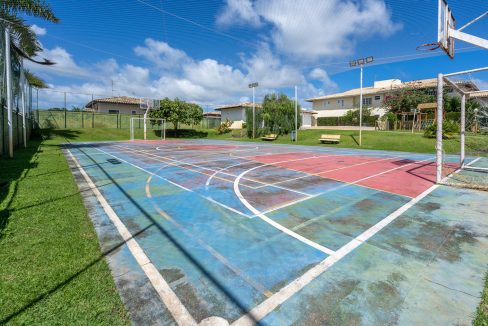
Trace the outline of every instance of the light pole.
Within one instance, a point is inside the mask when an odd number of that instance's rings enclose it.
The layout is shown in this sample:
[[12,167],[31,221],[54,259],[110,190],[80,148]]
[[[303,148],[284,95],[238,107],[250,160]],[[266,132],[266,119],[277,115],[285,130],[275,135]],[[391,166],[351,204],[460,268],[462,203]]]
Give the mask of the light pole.
[[362,146],[362,119],[363,97],[363,92],[362,88],[363,80],[363,65],[366,64],[372,63],[374,60],[373,55],[368,57],[354,60],[350,61],[350,67],[355,67],[359,65],[360,69],[360,97],[359,128],[359,146]]
[[255,83],[251,83],[247,86],[250,88],[252,88],[253,95],[253,99],[252,114],[253,115],[252,120],[253,126],[252,133],[252,137],[254,140],[255,136],[255,88],[258,87],[258,82],[253,82]]
[[298,140],[298,107],[297,90],[297,86],[295,86],[295,142],[299,141]]

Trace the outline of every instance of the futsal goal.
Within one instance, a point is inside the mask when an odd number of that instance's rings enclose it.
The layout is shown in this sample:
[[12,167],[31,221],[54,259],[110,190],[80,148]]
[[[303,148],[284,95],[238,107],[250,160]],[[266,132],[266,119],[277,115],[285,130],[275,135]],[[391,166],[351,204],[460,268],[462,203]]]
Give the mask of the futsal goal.
[[132,141],[137,140],[145,140],[159,138],[162,140],[166,139],[166,119],[156,119],[140,117],[134,117],[130,119],[130,138]]
[[[436,179],[437,183],[446,185],[483,190],[488,190],[488,90],[479,89],[479,81],[484,79],[488,72],[488,66],[475,69],[447,74],[439,74],[437,82],[437,110],[436,131],[437,171]],[[445,95],[451,91],[460,94],[460,100],[454,100]],[[458,103],[460,107],[460,112],[456,112]],[[454,154],[446,155],[446,151]]]

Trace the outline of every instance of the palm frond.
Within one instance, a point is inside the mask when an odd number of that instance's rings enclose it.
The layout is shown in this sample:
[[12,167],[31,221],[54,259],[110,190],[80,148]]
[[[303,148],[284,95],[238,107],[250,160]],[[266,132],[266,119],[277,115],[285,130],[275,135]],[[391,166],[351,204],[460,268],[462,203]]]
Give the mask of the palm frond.
[[10,15],[5,13],[0,13],[0,18],[2,18],[9,29],[13,40],[13,43],[25,53],[29,56],[33,56],[42,49],[37,39],[37,35],[33,31],[25,22],[24,20],[14,15]]
[[24,73],[26,78],[30,85],[39,88],[48,88],[49,86],[39,77],[35,75],[28,70],[24,70]]
[[4,0],[0,2],[0,11],[7,12],[11,14],[19,13],[23,13],[32,16],[38,17],[56,23],[60,21],[55,15],[50,6],[43,1],[37,0]]

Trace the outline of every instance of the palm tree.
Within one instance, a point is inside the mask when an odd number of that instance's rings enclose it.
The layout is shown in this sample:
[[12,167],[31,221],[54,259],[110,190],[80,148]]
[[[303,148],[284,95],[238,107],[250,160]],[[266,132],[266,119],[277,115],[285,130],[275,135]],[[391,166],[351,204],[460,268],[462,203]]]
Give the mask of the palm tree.
[[[14,53],[19,56],[33,62],[44,65],[51,65],[55,63],[47,59],[40,61],[33,58],[43,50],[37,38],[37,36],[24,19],[19,17],[21,14],[40,18],[57,24],[60,20],[55,16],[50,6],[41,0],[2,0],[0,3],[0,23],[7,27],[10,33],[11,41],[11,45]],[[42,80],[31,73],[27,73],[26,76],[31,84],[37,86],[46,87]]]

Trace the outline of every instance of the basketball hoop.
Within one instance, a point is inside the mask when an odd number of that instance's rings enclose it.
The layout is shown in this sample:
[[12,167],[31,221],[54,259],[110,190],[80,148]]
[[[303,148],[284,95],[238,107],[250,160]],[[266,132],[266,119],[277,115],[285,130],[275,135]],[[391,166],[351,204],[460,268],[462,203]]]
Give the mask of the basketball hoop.
[[428,43],[422,44],[416,47],[416,50],[419,51],[434,51],[440,48],[442,44],[439,42],[435,42],[431,43]]

